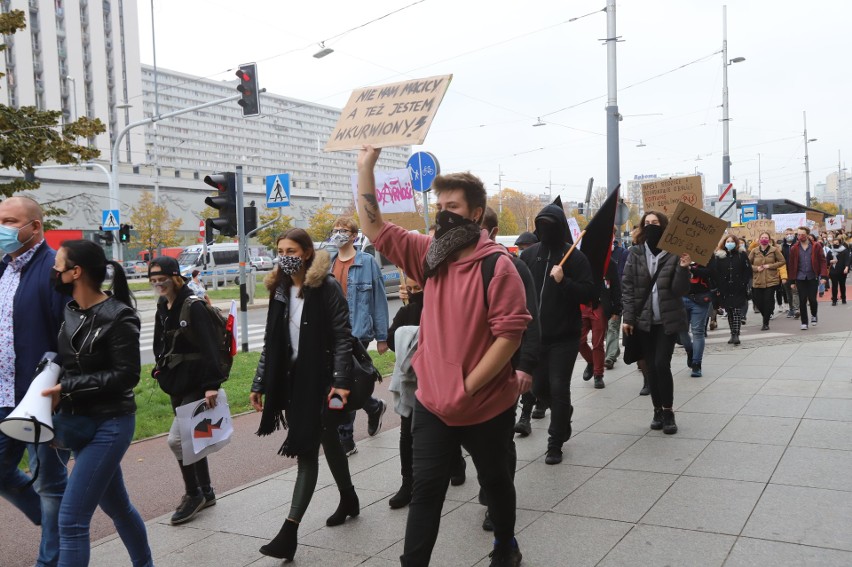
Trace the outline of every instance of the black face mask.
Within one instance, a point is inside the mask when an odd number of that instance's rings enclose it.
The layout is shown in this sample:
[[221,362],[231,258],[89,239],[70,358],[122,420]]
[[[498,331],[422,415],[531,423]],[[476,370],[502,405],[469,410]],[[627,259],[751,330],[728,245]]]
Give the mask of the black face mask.
[[50,277],[51,278],[51,282],[56,292],[60,293],[61,295],[70,296],[74,289],[74,285],[73,281],[67,283],[62,281],[61,277],[64,273],[74,268],[72,267],[62,271],[52,269]]
[[452,229],[470,224],[474,224],[472,220],[467,219],[456,213],[451,212],[447,210],[442,210],[436,214],[436,227],[435,238],[439,239]]
[[647,245],[655,255],[659,252],[658,245],[664,230],[662,226],[650,224],[643,227]]
[[422,305],[423,301],[423,291],[413,293],[409,293],[408,298],[409,303],[420,304]]
[[536,228],[542,243],[549,245],[559,245],[564,244],[565,239],[559,226],[556,222],[550,222],[542,220],[537,223]]

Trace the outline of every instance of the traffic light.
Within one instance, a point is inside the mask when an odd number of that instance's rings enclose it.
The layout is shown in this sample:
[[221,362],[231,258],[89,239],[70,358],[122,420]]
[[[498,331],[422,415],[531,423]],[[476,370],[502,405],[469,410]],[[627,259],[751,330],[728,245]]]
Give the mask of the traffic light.
[[130,242],[130,230],[133,229],[133,225],[122,224],[121,223],[119,231],[119,240],[122,244],[126,244]]
[[577,209],[579,215],[584,215],[584,203],[578,203]]
[[242,108],[243,117],[256,116],[260,114],[259,94],[260,90],[258,85],[257,74],[257,65],[255,63],[240,65],[239,70],[235,73],[241,82],[236,88],[242,94],[242,98],[237,102]]
[[210,241],[213,237],[212,233],[214,229],[224,236],[232,237],[237,235],[236,198],[236,178],[234,173],[228,172],[224,173],[215,173],[205,176],[204,182],[217,190],[217,195],[210,196],[205,199],[205,204],[219,211],[219,217],[214,219],[206,219],[206,238]]
[[97,227],[101,232],[95,234],[96,242],[99,241],[106,245],[112,245],[114,240],[113,236],[112,231],[108,231],[104,230],[102,226]]
[[247,235],[256,229],[258,225],[257,208],[254,201],[251,201],[249,205],[244,208],[244,233]]

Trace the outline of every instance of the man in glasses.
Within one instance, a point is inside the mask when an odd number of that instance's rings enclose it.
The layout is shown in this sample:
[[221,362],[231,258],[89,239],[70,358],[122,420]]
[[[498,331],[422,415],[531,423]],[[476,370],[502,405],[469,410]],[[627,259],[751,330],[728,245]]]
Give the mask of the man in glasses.
[[[336,219],[330,238],[330,252],[332,259],[331,273],[340,284],[348,303],[353,336],[363,343],[366,348],[372,340],[376,340],[379,354],[385,353],[388,349],[388,305],[380,266],[373,256],[355,248],[354,243],[358,233],[358,223],[351,217],[343,216]],[[371,397],[363,407],[368,416],[368,435],[373,436],[381,429],[382,419],[387,407],[384,401]],[[355,412],[351,412],[349,422],[339,426],[338,430],[344,451],[348,455],[354,454],[357,450],[353,437],[354,429]]]

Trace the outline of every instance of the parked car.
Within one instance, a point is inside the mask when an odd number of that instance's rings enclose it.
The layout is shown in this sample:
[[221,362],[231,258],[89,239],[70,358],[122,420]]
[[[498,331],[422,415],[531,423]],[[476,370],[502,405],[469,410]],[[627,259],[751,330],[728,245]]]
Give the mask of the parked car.
[[271,258],[267,256],[254,256],[250,258],[250,263],[256,270],[261,271],[267,271],[272,270],[273,266],[273,262]]
[[137,263],[134,261],[124,261],[123,266],[124,270],[127,275],[135,275],[137,272]]

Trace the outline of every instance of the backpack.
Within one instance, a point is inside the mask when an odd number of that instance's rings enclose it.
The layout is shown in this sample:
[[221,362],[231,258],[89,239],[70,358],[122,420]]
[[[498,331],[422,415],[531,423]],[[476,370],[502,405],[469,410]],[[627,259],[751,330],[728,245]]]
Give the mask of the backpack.
[[179,319],[181,324],[176,330],[166,332],[165,342],[170,345],[163,359],[165,367],[172,368],[185,361],[194,360],[201,360],[204,356],[200,353],[173,353],[178,336],[186,334],[191,342],[197,346],[197,340],[192,330],[193,326],[190,315],[190,310],[193,303],[200,302],[208,313],[210,323],[215,327],[217,340],[218,364],[223,375],[227,380],[233,363],[233,358],[231,352],[233,341],[233,332],[228,327],[228,317],[223,314],[221,310],[209,304],[197,296],[191,295],[186,298],[181,308]]

